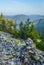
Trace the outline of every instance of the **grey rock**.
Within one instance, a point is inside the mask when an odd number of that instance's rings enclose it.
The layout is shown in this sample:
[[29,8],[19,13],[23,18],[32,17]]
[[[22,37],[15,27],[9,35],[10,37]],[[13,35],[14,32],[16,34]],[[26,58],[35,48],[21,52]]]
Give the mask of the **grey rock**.
[[24,64],[25,65],[44,65],[44,52],[41,51],[37,49],[35,43],[34,45],[33,39],[32,41],[29,37],[27,40],[19,39],[12,38],[12,35],[8,34],[10,33],[1,32],[0,30],[0,65],[20,65]]

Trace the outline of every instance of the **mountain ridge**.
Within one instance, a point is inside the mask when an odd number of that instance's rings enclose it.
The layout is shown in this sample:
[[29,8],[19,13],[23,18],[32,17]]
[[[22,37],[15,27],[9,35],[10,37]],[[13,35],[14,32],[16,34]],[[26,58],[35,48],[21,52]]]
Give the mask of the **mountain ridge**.
[[42,19],[44,19],[44,15],[26,15],[20,14],[22,15],[16,15],[8,16],[4,16],[8,19],[12,19],[18,21],[26,21],[29,17],[30,21],[32,21]]

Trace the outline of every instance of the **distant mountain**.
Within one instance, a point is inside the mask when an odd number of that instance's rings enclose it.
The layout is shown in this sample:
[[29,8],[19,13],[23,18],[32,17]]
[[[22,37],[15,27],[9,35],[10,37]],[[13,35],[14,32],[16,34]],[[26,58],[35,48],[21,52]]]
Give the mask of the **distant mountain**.
[[8,19],[11,19],[17,21],[15,22],[20,23],[22,21],[23,22],[28,21],[26,20],[30,17],[27,15],[16,15],[14,16],[4,16]]
[[8,19],[16,20],[19,24],[22,20],[22,22],[28,21],[27,20],[29,17],[30,21],[39,20],[40,19],[44,19],[44,15],[16,15],[12,16],[4,16]]
[[[34,25],[36,30],[38,33],[42,33],[44,36],[44,19],[39,19],[41,20],[37,20],[39,21]],[[35,22],[34,21],[34,23],[35,23]]]

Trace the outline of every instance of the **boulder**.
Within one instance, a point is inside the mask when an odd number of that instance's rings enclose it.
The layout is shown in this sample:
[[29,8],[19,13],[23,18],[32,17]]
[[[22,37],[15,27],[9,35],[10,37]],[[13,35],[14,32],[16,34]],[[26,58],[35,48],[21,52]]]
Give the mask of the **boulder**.
[[[27,40],[19,39],[12,38],[12,35],[8,34],[10,33],[1,32],[0,30],[0,65],[4,65],[2,64],[9,65],[43,65],[44,63],[44,52],[37,49],[35,44],[34,43],[32,39],[28,38]],[[3,62],[2,63],[2,61],[3,61]]]

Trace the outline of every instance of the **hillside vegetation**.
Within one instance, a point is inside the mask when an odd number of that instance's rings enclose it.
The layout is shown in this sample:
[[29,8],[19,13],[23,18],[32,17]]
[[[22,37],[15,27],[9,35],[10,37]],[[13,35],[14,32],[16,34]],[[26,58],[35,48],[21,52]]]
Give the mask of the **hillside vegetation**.
[[18,38],[20,38],[26,40],[24,39],[30,38],[34,41],[37,47],[38,48],[43,51],[44,51],[44,36],[43,38],[42,34],[39,33],[39,34],[35,31],[33,23],[31,24],[30,20],[28,19],[27,18],[27,23],[26,21],[24,25],[22,21],[19,25],[19,30],[17,29],[17,25],[15,21],[6,19],[5,17],[4,19],[4,17],[1,13],[0,18],[0,31],[8,32],[9,33],[13,35],[13,37]]

